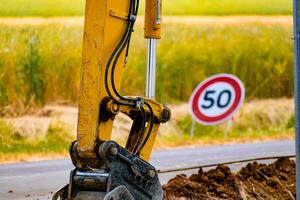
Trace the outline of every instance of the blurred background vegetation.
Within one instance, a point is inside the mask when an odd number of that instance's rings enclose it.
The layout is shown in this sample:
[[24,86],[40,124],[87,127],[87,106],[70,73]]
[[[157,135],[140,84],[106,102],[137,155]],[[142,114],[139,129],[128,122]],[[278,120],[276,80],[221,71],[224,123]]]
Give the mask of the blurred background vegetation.
[[[175,23],[164,24],[163,40],[159,41],[158,50],[158,58],[157,97],[159,101],[178,102],[187,101],[192,91],[199,82],[209,75],[221,72],[233,73],[242,79],[246,86],[248,99],[291,97],[293,93],[293,80],[292,69],[293,61],[292,30],[292,23],[267,25],[269,23],[246,23],[226,25],[209,24],[201,25],[190,23]],[[29,105],[41,105],[51,102],[66,101],[70,103],[76,103],[78,94],[80,70],[83,27],[83,23],[71,24],[50,23],[44,24],[4,24],[0,22],[0,106],[15,104],[24,106]],[[164,12],[168,15],[272,15],[290,15],[292,11],[292,1],[284,0],[164,0]],[[0,16],[4,17],[9,16],[15,17],[34,16],[66,16],[83,15],[85,0],[12,0],[8,1],[0,0]],[[122,91],[126,94],[135,94],[140,95],[144,93],[146,42],[143,36],[143,26],[140,22],[136,28],[130,52],[130,61],[125,71],[125,77],[136,77],[132,79],[124,79]],[[144,11],[142,2],[140,11]]]
[[[165,15],[248,15],[252,14],[257,15],[284,15],[292,13],[292,1],[286,0],[164,0],[164,5],[163,10]],[[83,15],[84,11],[85,0],[8,0],[0,0],[0,16],[48,16],[76,16]],[[141,6],[140,13],[143,14],[144,1],[141,1]]]
[[[160,40],[158,46],[157,97],[159,101],[180,102],[188,100],[191,93],[198,83],[208,76],[217,73],[231,73],[237,75],[246,85],[248,99],[261,98],[270,98],[291,97],[293,93],[293,62],[292,29],[291,25],[287,26],[276,25],[268,26],[253,23],[239,26],[234,25],[220,26],[195,26],[191,24],[166,24],[163,33],[164,40]],[[0,105],[4,106],[15,103],[28,104],[33,101],[38,104],[61,101],[76,103],[78,94],[80,74],[82,39],[82,26],[67,26],[56,24],[49,25],[0,26],[0,86],[1,90]],[[144,95],[146,48],[146,42],[143,37],[142,25],[138,25],[136,29],[130,51],[129,63],[126,68],[124,77],[135,77],[123,79],[123,94]]]

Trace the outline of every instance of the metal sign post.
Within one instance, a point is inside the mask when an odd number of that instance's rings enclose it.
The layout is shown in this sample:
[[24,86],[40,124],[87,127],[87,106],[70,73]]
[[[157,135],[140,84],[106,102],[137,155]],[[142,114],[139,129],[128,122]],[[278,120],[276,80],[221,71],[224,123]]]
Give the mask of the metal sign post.
[[297,200],[300,200],[300,149],[299,144],[300,146],[300,117],[299,113],[300,109],[300,0],[294,0],[293,3],[294,8],[293,6],[294,13],[293,11],[294,19],[294,87],[295,93],[294,91],[295,103],[295,122],[296,134],[295,138],[296,144],[296,195]]
[[226,140],[228,136],[228,132],[229,134],[232,129],[233,123],[233,117],[232,117],[228,120],[226,129],[224,133],[224,137]]
[[194,138],[194,134],[196,122],[195,119],[192,118],[192,123],[190,129],[190,138]]

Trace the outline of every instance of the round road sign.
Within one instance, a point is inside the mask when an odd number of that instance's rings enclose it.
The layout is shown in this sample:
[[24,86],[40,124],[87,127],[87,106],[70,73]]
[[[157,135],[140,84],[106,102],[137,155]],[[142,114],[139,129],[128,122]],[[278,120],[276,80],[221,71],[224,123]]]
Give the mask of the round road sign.
[[200,123],[206,125],[215,125],[223,122],[231,118],[234,114],[239,109],[243,102],[245,97],[245,89],[243,84],[240,79],[230,74],[219,74],[210,77],[198,85],[194,91],[190,99],[190,111],[194,119]]

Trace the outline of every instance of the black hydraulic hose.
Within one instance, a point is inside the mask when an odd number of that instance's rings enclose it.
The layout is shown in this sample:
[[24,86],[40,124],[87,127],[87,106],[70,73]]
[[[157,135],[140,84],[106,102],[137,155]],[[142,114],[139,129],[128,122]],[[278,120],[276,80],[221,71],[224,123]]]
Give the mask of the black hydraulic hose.
[[[135,105],[130,103],[124,102],[120,102],[116,99],[114,97],[111,93],[110,88],[109,90],[108,79],[108,74],[111,63],[113,59],[117,53],[124,42],[128,36],[130,30],[131,24],[131,22],[129,21],[126,27],[126,29],[120,41],[115,49],[111,55],[107,63],[105,71],[105,87],[108,94],[115,102],[121,104],[131,106]],[[132,10],[132,9],[134,6],[132,2],[130,3],[129,14],[130,14],[135,11]]]
[[132,100],[138,101],[140,99],[136,98],[128,98],[121,95],[118,91],[115,85],[115,78],[114,76],[117,62],[123,51],[126,47],[127,46],[131,36],[132,32],[131,32],[133,27],[133,23],[130,28],[130,34],[129,32],[128,36],[120,49],[116,56],[115,60],[114,60],[111,72],[111,82],[113,90],[117,97],[121,98],[120,99],[129,101]]
[[136,1],[136,6],[135,10],[134,15],[137,16],[139,8],[139,2],[140,4],[139,0]]
[[[127,45],[127,50],[126,54],[127,54],[129,49],[130,41],[132,35],[133,29],[135,22],[135,18],[134,21],[130,21],[132,20],[128,21],[131,22],[130,25],[129,32],[125,41],[120,49],[119,49],[115,59],[113,63],[112,69],[111,72],[111,84],[114,92],[116,96],[123,100],[132,101],[139,101],[139,98],[128,98],[121,95],[117,89],[115,85],[115,75],[114,77],[116,65],[123,51],[126,47]],[[136,18],[137,11],[138,13],[139,0],[137,0],[137,5],[136,10],[133,11],[133,14]]]
[[[132,19],[132,17],[136,17],[136,15],[138,11],[139,2],[138,0],[135,6],[135,1],[134,1],[129,5],[131,5],[130,12],[128,18],[128,23],[125,34],[123,36],[121,41],[111,56],[107,66],[106,71],[105,84],[109,94],[114,100],[117,103],[130,106],[136,106],[136,103],[121,102],[114,98],[110,91],[108,84],[108,78],[107,78],[109,70],[109,67],[112,61],[112,59],[116,54],[116,56],[113,63],[113,67],[111,71],[111,84],[115,95],[121,99],[128,101],[138,101],[141,99],[137,98],[128,98],[124,97],[120,94],[116,88],[114,79],[115,69],[117,63],[119,59],[121,54],[127,45],[127,50],[128,52],[129,44],[130,40],[133,29],[135,19]],[[132,7],[135,7],[135,10],[132,10]]]
[[117,47],[113,52],[110,57],[106,66],[105,73],[105,87],[108,94],[114,101],[119,103],[120,102],[116,99],[114,97],[111,93],[110,88],[109,90],[108,79],[108,74],[111,62],[112,62],[113,58],[117,52],[118,50],[119,49],[126,38],[127,33],[128,35],[129,26],[127,26],[124,34]]
[[[129,48],[131,38],[135,21],[132,17],[136,17],[138,10],[139,4],[139,0],[135,1],[133,0],[130,4],[128,20],[128,25],[127,23],[126,29],[120,41],[108,60],[105,71],[105,87],[108,94],[116,103],[129,106],[137,106],[133,101],[140,101],[140,98],[130,98],[122,96],[118,91],[115,84],[115,77],[114,79],[116,65],[122,53],[127,45],[126,55],[126,59],[127,59]],[[146,136],[141,146],[140,145],[141,141],[144,137],[145,128],[146,122],[146,117],[144,108],[142,106],[141,111],[144,118],[139,138],[134,148],[134,152],[140,152],[142,148],[146,145],[152,131],[154,123],[154,115],[153,110],[149,104],[146,101],[145,104],[148,108],[150,112],[150,126]],[[117,97],[123,100],[130,101],[128,102],[123,102],[116,99],[112,94],[109,87],[108,80],[108,76],[110,67],[113,61],[113,65],[111,71],[111,84],[113,91]]]

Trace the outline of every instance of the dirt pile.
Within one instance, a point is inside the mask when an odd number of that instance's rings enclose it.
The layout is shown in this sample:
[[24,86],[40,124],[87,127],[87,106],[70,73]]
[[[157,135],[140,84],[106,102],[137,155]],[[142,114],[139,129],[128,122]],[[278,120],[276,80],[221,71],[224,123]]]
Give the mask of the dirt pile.
[[164,200],[184,200],[211,199],[215,200],[222,199],[245,200],[250,200],[254,199],[261,200],[294,200],[296,196],[295,179],[295,162],[286,158],[282,158],[271,164],[260,164],[256,162],[249,164],[236,173],[232,173],[228,166],[219,166],[215,169],[204,172],[200,167],[198,174],[194,174],[188,178],[186,175],[179,175],[172,179],[167,184],[163,186],[164,192]]

